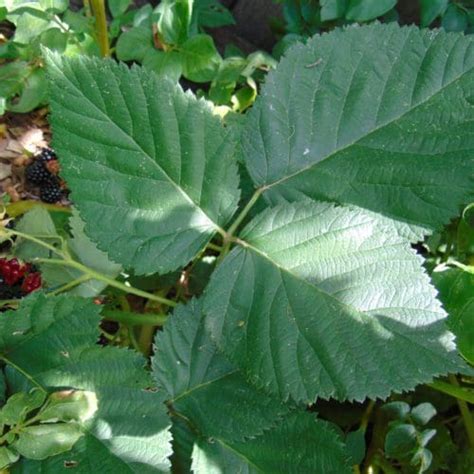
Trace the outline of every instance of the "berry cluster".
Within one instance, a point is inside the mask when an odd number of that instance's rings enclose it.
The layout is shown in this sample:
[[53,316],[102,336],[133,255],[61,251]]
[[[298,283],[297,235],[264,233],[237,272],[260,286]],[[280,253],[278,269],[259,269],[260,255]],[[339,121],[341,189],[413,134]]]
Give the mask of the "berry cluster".
[[42,284],[41,275],[32,264],[21,264],[16,258],[10,259],[0,258],[0,299],[7,299],[20,298],[40,288]]
[[41,153],[35,157],[34,161],[26,167],[25,176],[29,183],[39,186],[40,190],[40,198],[43,202],[50,203],[55,203],[59,201],[63,195],[59,178],[56,176],[59,168],[56,155],[51,149],[43,149]]

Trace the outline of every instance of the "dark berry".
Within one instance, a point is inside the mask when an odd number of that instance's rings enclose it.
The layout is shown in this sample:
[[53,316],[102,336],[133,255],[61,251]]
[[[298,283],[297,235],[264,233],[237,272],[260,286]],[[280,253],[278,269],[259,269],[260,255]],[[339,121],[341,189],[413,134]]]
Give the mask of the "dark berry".
[[59,201],[62,197],[62,191],[59,184],[58,180],[51,180],[42,186],[40,193],[40,199],[44,202],[53,204]]
[[51,173],[46,167],[44,163],[40,161],[34,161],[26,167],[25,176],[28,182],[35,184],[42,184],[46,182],[51,179]]
[[52,149],[44,148],[38,157],[38,161],[42,162],[46,162],[57,159],[57,157],[53,150]]
[[41,276],[42,275],[38,272],[33,272],[35,273],[30,273],[25,277],[21,286],[21,290],[26,294],[28,294],[40,288],[42,283]]
[[25,295],[23,291],[19,285],[11,286],[10,286],[3,284],[4,285],[0,285],[0,300],[4,300],[20,298]]

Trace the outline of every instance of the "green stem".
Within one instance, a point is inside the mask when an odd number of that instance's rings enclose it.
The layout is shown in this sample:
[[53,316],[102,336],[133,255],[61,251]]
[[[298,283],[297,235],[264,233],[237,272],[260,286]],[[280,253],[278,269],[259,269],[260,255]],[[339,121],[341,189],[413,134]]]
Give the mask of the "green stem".
[[208,249],[214,250],[218,252],[222,252],[223,248],[223,247],[216,245],[212,243],[209,243],[207,246]]
[[438,391],[449,395],[460,400],[474,404],[474,391],[468,389],[460,386],[456,386],[449,383],[438,380],[436,380],[431,383],[428,386]]
[[168,316],[164,314],[141,313],[137,313],[125,311],[115,310],[106,310],[108,309],[102,311],[102,316],[107,319],[121,323],[130,326],[148,325],[155,326],[162,326],[166,321]]
[[24,376],[27,380],[31,382],[31,384],[35,386],[43,392],[43,393],[48,394],[47,390],[42,386],[31,376],[20,367],[3,355],[0,355],[0,360],[3,360],[6,364],[11,366],[12,367]]
[[66,291],[75,287],[91,279],[88,275],[82,275],[81,277],[77,278],[76,279],[69,282],[57,289],[47,293],[49,294],[47,295],[56,295]]
[[[469,441],[472,450],[474,448],[474,421],[471,413],[466,401],[462,400],[463,399],[456,398],[457,403],[463,420]],[[449,375],[449,379],[452,385],[456,387],[460,388],[459,383],[455,375]]]
[[68,266],[76,269],[87,275],[92,279],[102,281],[109,286],[116,288],[127,293],[131,294],[155,301],[170,307],[174,307],[178,304],[171,300],[138,289],[115,280],[104,275],[75,261],[71,260],[45,259],[36,259],[36,262],[54,265],[59,265]]
[[107,21],[106,17],[105,6],[105,0],[91,0],[90,2],[95,19],[95,24],[97,40],[99,44],[100,49],[102,57],[110,57],[110,47],[108,35]]
[[265,188],[258,188],[255,192],[247,204],[238,216],[231,226],[227,232],[228,236],[233,236],[236,231],[251,209],[255,204],[259,198],[261,194],[265,191]]
[[31,241],[49,250],[57,255],[62,257],[63,256],[62,252],[55,247],[37,238],[27,234],[14,230],[6,229],[2,229],[4,234],[5,233],[8,235],[14,235]]
[[233,237],[238,228],[241,224],[250,211],[266,188],[263,187],[256,190],[247,204],[237,217],[226,233],[224,239],[224,243],[223,248],[218,260],[219,263],[227,254],[229,252]]
[[374,458],[373,464],[381,468],[384,473],[389,474],[399,474],[399,471],[393,467],[390,463],[379,454],[377,454]]

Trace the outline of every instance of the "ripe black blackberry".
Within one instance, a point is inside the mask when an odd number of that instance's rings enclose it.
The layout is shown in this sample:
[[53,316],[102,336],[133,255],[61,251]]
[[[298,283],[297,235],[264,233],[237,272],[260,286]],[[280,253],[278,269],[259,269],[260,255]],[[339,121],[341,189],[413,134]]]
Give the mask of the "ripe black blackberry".
[[51,179],[51,174],[49,170],[45,166],[44,162],[36,160],[30,164],[26,167],[25,174],[27,181],[33,184],[41,184],[46,182]]
[[24,294],[23,290],[21,289],[21,285],[8,286],[3,281],[0,285],[0,300],[4,300],[21,298]]
[[59,183],[57,179],[50,179],[49,181],[42,185],[40,192],[40,198],[43,202],[53,204],[59,201],[62,197],[62,191]]
[[57,159],[57,157],[55,153],[52,149],[44,148],[41,152],[37,159],[41,162],[46,162]]

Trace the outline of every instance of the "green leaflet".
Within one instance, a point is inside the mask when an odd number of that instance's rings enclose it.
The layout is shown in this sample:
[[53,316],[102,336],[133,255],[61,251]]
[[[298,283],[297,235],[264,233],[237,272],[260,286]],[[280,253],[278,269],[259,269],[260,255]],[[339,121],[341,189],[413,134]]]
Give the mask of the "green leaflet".
[[233,163],[234,143],[231,131],[224,129],[220,119],[213,115],[210,105],[164,79],[157,78],[152,72],[136,67],[131,69],[113,62],[80,57],[67,59],[48,53],[48,71],[51,87],[52,126],[54,133],[54,147],[61,159],[63,174],[73,191],[72,197],[86,223],[86,232],[113,260],[142,274],[156,272],[165,273],[185,264],[201,250],[220,227],[225,225],[235,210],[239,199],[237,169]]
[[251,112],[242,139],[247,167],[257,187],[267,186],[265,196],[272,204],[284,199],[294,201],[305,197],[356,205],[392,219],[400,233],[414,240],[446,223],[474,193],[474,136],[471,132],[474,113],[472,89],[474,85],[474,38],[460,35],[389,25],[374,24],[366,27],[351,27],[312,38],[307,45],[296,45],[280,63],[275,72],[270,73],[255,106]]
[[238,441],[254,436],[271,427],[291,410],[291,405],[282,405],[277,399],[269,397],[248,384],[240,372],[216,349],[204,327],[200,302],[193,300],[186,306],[179,307],[168,321],[163,332],[158,333],[155,343],[156,351],[152,362],[155,379],[160,387],[165,388],[173,410],[192,422],[198,432],[205,436]]
[[281,423],[273,429],[256,438],[243,443],[232,442],[224,444],[217,440],[205,440],[201,439],[194,445],[192,469],[196,474],[212,474],[233,472],[246,473],[274,473],[281,472],[339,474],[347,474],[351,472],[343,444],[339,440],[334,428],[328,423],[316,420],[314,415],[303,412],[291,414]]
[[218,346],[256,383],[281,397],[312,402],[316,397],[355,400],[378,397],[385,398],[391,393],[411,389],[419,383],[430,381],[436,375],[458,370],[462,362],[457,358],[453,337],[444,326],[445,314],[421,265],[421,260],[411,249],[408,243],[381,224],[373,214],[357,208],[337,207],[331,204],[308,201],[302,203],[281,205],[263,212],[249,224],[240,237],[244,242],[230,253],[214,274],[205,294],[204,309],[207,316],[207,325]]
[[[101,348],[95,344],[98,337],[99,307],[88,300],[72,296],[50,297],[37,293],[23,300],[18,310],[0,314],[0,359],[6,363],[5,372],[9,390],[13,392],[27,391],[33,386],[41,386],[53,391],[57,388],[73,388],[93,391],[97,399],[97,408],[92,418],[82,421],[80,425],[83,436],[76,442],[71,450],[41,461],[21,459],[11,472],[30,472],[55,473],[60,472],[67,466],[77,468],[73,471],[82,474],[91,472],[91,460],[105,472],[114,472],[118,474],[168,472],[169,466],[168,457],[171,453],[169,422],[161,394],[143,390],[149,386],[149,377],[143,369],[144,361],[142,357],[127,350],[112,348]],[[44,445],[42,449],[54,449],[54,437],[49,446]]]
[[170,399],[168,403],[175,418],[173,431],[175,459],[174,466],[187,466],[192,452],[192,470],[197,473],[258,472],[304,472],[345,473],[350,471],[344,446],[331,424],[317,419],[313,415],[297,410],[293,405],[285,405],[252,387],[215,347],[204,327],[200,301],[192,300],[188,305],[178,307],[166,324],[163,332],[158,334],[155,342],[156,350],[153,359],[153,372],[159,386],[164,387]]

